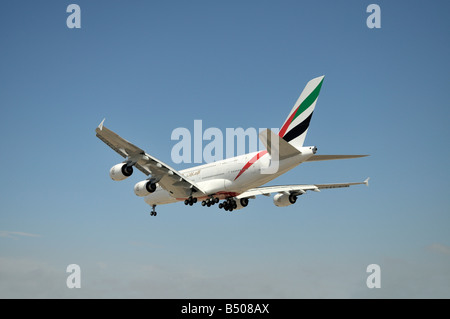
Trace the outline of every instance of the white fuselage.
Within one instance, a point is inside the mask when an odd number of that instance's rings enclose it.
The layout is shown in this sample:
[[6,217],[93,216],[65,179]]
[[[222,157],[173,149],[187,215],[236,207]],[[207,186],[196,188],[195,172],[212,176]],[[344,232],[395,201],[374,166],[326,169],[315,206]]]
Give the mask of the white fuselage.
[[[195,191],[192,196],[200,199],[205,199],[212,195],[221,199],[237,196],[247,190],[256,187],[263,185],[297,166],[312,156],[314,147],[302,147],[299,154],[277,162],[271,163],[271,156],[265,151],[255,152],[231,158],[186,169],[179,172],[187,179],[190,180],[198,185],[201,189],[205,191],[206,195],[196,195]],[[187,198],[175,198],[168,192],[158,185],[154,193],[150,194],[145,197],[145,202],[150,205],[158,205],[167,204],[179,201],[183,201]]]

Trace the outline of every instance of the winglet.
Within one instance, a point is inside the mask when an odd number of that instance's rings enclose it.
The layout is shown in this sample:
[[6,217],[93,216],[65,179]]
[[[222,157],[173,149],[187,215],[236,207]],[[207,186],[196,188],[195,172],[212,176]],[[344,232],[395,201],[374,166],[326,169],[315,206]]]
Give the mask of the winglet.
[[99,125],[98,128],[100,131],[103,129],[103,124],[105,120],[105,118],[104,118]]
[[370,177],[368,177],[363,183],[367,186],[369,186],[369,181]]

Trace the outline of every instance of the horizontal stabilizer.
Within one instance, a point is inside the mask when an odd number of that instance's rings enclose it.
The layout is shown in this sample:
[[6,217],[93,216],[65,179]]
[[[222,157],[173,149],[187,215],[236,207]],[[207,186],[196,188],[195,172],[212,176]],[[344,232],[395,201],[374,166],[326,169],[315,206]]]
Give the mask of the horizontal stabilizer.
[[259,134],[259,137],[266,148],[268,152],[274,159],[278,157],[280,161],[281,160],[297,155],[301,153],[300,151],[278,135],[274,133],[269,129],[266,129]]
[[342,159],[346,159],[359,158],[368,156],[370,155],[314,155],[312,156],[305,161],[307,162],[316,161],[335,160]]

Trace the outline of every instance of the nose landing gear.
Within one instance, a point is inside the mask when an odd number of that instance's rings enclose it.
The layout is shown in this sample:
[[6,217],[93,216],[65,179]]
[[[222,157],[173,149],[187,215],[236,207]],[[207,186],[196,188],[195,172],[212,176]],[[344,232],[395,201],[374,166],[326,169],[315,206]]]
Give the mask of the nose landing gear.
[[152,211],[150,212],[150,216],[156,216],[157,214],[156,210],[155,212],[156,205],[152,205]]

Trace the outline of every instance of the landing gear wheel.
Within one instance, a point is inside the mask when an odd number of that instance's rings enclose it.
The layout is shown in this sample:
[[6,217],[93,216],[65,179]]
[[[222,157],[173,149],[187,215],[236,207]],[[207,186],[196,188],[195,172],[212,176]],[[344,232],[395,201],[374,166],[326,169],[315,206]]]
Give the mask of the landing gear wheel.
[[194,198],[191,196],[184,201],[185,205],[189,205],[192,206],[193,204],[197,202],[197,198]]
[[152,210],[150,214],[150,216],[156,216],[157,214],[156,210],[155,212],[156,205],[152,205]]

